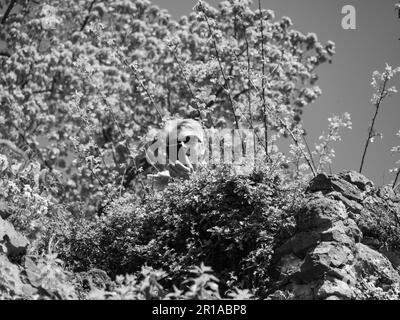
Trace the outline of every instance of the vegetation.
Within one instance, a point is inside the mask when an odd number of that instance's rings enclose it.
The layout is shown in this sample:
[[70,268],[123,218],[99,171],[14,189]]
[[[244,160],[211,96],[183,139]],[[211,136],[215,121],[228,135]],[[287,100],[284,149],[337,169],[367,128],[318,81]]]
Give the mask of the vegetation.
[[[189,15],[175,22],[166,11],[145,0],[79,1],[45,1],[15,0],[0,4],[0,124],[0,199],[8,208],[7,218],[31,243],[25,265],[41,290],[28,298],[71,299],[176,299],[265,298],[270,284],[270,266],[274,249],[293,233],[293,215],[301,204],[304,187],[311,177],[328,170],[335,155],[332,144],[340,139],[340,128],[351,128],[350,114],[331,116],[328,129],[312,150],[306,141],[302,120],[304,107],[313,103],[322,93],[318,85],[317,67],[333,59],[335,48],[334,42],[320,43],[314,33],[305,35],[293,29],[291,18],[276,20],[272,11],[263,9],[252,10],[249,0],[222,1],[217,10],[201,0]],[[176,180],[161,192],[152,190],[147,182],[146,172],[142,172],[128,185],[123,184],[125,177],[145,147],[170,118],[191,118],[199,120],[205,128],[216,130],[227,128],[250,129],[256,133],[256,160],[254,164],[230,165],[225,164],[203,165],[188,181]],[[374,124],[382,99],[395,92],[395,88],[387,89],[387,82],[400,70],[387,67],[384,73],[374,73],[375,104],[376,112],[367,141],[360,172],[363,166],[368,146],[374,136]],[[0,298],[16,297],[10,292],[2,292],[1,287],[8,282],[7,273],[0,263]],[[291,139],[290,152],[284,153],[277,148],[276,141],[282,137]],[[100,270],[100,280],[90,275],[93,270]]]

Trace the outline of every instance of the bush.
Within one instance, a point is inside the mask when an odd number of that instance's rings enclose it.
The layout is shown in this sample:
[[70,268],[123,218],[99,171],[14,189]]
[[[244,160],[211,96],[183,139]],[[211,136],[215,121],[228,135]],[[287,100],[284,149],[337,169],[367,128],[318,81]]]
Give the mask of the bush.
[[292,222],[291,216],[301,199],[299,188],[289,189],[277,174],[270,174],[266,171],[256,171],[247,176],[237,175],[228,167],[209,171],[200,171],[189,181],[177,181],[171,184],[162,192],[150,195],[144,201],[136,201],[131,198],[121,198],[109,207],[107,215],[92,221],[83,219],[73,223],[65,230],[58,231],[60,258],[76,271],[84,271],[94,267],[104,270],[112,277],[122,274],[131,274],[137,272],[145,264],[154,268],[164,270],[169,274],[163,280],[164,285],[171,286],[185,279],[190,268],[203,262],[214,270],[216,275],[221,281],[221,288],[225,290],[234,286],[245,288],[261,288],[266,286],[269,280],[268,271],[274,247],[283,239]]

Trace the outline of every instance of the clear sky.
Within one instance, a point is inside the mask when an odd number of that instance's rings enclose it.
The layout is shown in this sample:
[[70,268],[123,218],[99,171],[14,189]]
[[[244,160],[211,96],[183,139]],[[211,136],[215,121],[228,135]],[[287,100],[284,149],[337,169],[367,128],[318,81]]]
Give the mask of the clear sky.
[[[348,169],[358,170],[369,124],[373,115],[374,108],[370,102],[372,91],[370,85],[372,72],[377,69],[383,70],[386,62],[394,66],[400,66],[400,21],[394,8],[397,0],[262,0],[262,8],[274,10],[277,18],[288,16],[293,19],[294,28],[304,33],[315,32],[322,43],[332,39],[336,44],[336,53],[333,63],[321,66],[318,73],[320,77],[319,84],[323,93],[316,103],[307,107],[304,114],[304,125],[308,132],[308,139],[310,144],[317,140],[322,131],[326,130],[328,123],[327,118],[333,114],[341,114],[346,111],[351,113],[353,122],[353,130],[345,132],[342,136],[344,140],[336,146],[336,158],[333,165],[333,171]],[[383,133],[383,140],[377,139],[369,148],[364,173],[379,185],[390,183],[392,178],[388,171],[400,157],[391,155],[390,148],[400,144],[400,138],[395,135],[400,129],[400,93],[383,103],[376,125],[377,131]],[[151,2],[168,10],[175,19],[190,12],[197,1],[193,0],[155,0]],[[340,26],[343,17],[342,8],[346,5],[352,5],[356,8],[357,30],[345,30]],[[392,82],[400,90],[400,75]],[[220,1],[209,0],[210,5],[217,6]],[[253,0],[253,7],[258,8],[258,2]]]

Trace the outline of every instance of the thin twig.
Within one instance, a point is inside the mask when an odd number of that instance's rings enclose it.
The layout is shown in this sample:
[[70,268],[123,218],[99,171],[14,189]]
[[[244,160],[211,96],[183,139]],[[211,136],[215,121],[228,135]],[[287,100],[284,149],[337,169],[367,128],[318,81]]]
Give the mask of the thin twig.
[[392,187],[395,191],[396,188],[396,184],[400,176],[400,168],[398,168],[397,171],[397,173],[393,184]]
[[9,52],[4,51],[0,51],[0,56],[3,56],[8,58],[12,56],[11,55]]
[[375,105],[376,108],[375,113],[372,120],[372,124],[371,124],[366,142],[363,153],[360,167],[359,172],[362,173],[363,168],[367,151],[368,148],[371,140],[374,127],[375,123],[380,107],[382,101],[386,96],[384,93],[386,89],[386,86],[388,81],[388,77],[385,77],[380,94],[378,100]]
[[237,129],[239,129],[239,119],[236,114],[235,108],[231,94],[231,90],[230,87],[229,82],[225,74],[220,57],[214,32],[213,31],[207,16],[204,9],[202,5],[200,7],[203,14],[205,18],[209,31],[211,35],[216,57],[219,67],[222,76],[224,80],[224,86],[226,86],[225,90],[228,95],[228,97],[232,112],[234,117],[236,130]]
[[109,46],[114,50],[114,51],[120,60],[128,69],[132,71],[136,79],[142,88],[145,92],[149,100],[152,105],[156,110],[161,119],[163,119],[163,116],[160,110],[156,104],[153,98],[148,89],[140,78],[138,74],[138,72],[137,68],[133,65],[128,63],[128,62],[124,56],[112,45]]
[[25,152],[19,148],[12,142],[9,140],[4,139],[0,139],[0,145],[6,146],[7,148],[15,153],[20,155],[21,156],[26,160],[28,160],[28,156],[27,156],[26,152]]
[[[316,168],[316,167],[312,154],[311,150],[307,141],[305,135],[302,135],[303,140],[308,152],[309,156],[314,168]],[[317,171],[318,173],[318,168]]]
[[89,7],[87,16],[85,17],[84,21],[81,26],[80,29],[81,33],[82,32],[89,21],[89,20],[91,16],[91,12],[94,5],[96,1],[97,0],[93,0],[90,5]]
[[[104,94],[100,89],[96,87],[96,88],[104,103],[107,107],[115,125],[117,126],[118,131],[124,142],[125,147],[129,152],[129,147],[126,136],[124,134],[118,122],[110,104],[108,103],[107,98]],[[132,160],[134,161],[132,161],[136,171],[139,172],[139,180],[144,190],[147,191],[146,187],[145,186],[140,173],[136,165],[135,159]],[[91,77],[88,73],[87,76],[91,83],[94,83]]]
[[[297,147],[298,147],[311,170],[314,176],[318,175],[317,174],[315,169],[313,166],[311,161],[307,156],[302,148],[300,148],[300,144],[298,140],[295,136],[294,134],[282,119],[276,114],[266,105],[266,108],[267,112],[274,116],[276,119],[280,124],[289,134]],[[254,89],[258,92],[259,90],[251,80],[251,83]]]
[[261,52],[262,72],[262,94],[263,112],[264,132],[265,138],[266,150],[268,150],[268,122],[266,106],[265,95],[265,74],[264,47],[263,18],[261,8],[261,0],[258,1],[259,7],[260,18],[261,28]]
[[[178,65],[180,72],[185,82],[192,97],[194,99],[196,98],[189,81],[186,76],[182,65],[176,53],[176,47],[177,47],[176,45],[174,49],[170,49],[173,54],[175,60]],[[195,108],[197,111],[199,115],[200,120],[202,120],[202,116],[200,111],[198,107],[196,105]],[[204,101],[200,101],[203,102],[204,104]],[[169,49],[169,46],[168,47]]]
[[252,126],[253,121],[253,118],[251,104],[251,95],[250,86],[251,73],[250,75],[251,66],[249,50],[249,45],[246,33],[246,29],[244,30],[246,45],[247,64],[247,68],[248,86],[248,92],[247,90],[248,96],[247,94],[248,102],[249,114],[250,118],[249,120]]
[[16,0],[11,0],[10,3],[7,8],[5,12],[1,21],[1,25],[2,24],[4,25],[9,15],[16,3]]

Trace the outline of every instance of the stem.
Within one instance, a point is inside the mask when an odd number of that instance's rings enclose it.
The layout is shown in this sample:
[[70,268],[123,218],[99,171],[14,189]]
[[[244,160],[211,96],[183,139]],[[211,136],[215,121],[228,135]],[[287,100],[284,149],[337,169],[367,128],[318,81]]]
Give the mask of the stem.
[[28,157],[26,153],[15,145],[14,143],[9,140],[4,139],[0,139],[0,145],[6,146],[7,148],[15,153],[20,155],[21,156],[26,160],[28,159]]
[[[178,58],[178,57],[175,50],[176,50],[176,46],[172,51],[174,58],[177,63],[181,74],[184,80],[193,99],[195,99],[195,96],[189,81],[188,80],[186,76],[182,65]],[[195,108],[197,111],[199,115],[200,120],[202,120],[202,116],[200,111],[198,107],[196,106]],[[206,102],[202,101],[200,101],[204,103]]]
[[130,70],[134,72],[133,73],[136,79],[142,88],[144,90],[152,105],[156,110],[161,119],[163,119],[162,113],[156,104],[148,89],[147,88],[141,80],[138,75],[138,70],[133,66],[128,63],[128,62],[122,55],[119,51],[112,46],[111,47],[125,66]]
[[364,149],[363,153],[360,167],[359,172],[362,173],[363,168],[367,151],[368,148],[370,143],[370,139],[372,138],[372,134],[376,119],[379,111],[380,105],[382,101],[385,96],[384,94],[388,80],[387,76],[383,83],[382,88],[380,92],[379,98],[375,105],[376,106],[376,110],[373,118],[372,121]]
[[330,141],[329,139],[332,137],[333,133],[333,129],[330,129],[328,136],[327,141],[324,145],[322,150],[320,154],[319,155],[318,165],[317,168],[317,172],[320,172],[321,169],[323,164],[322,163],[323,156],[325,155],[327,150],[328,150],[328,146]]
[[0,51],[0,56],[3,56],[8,58],[11,57],[11,54],[5,51]]
[[250,89],[251,83],[250,85],[251,77],[250,72],[251,68],[250,59],[249,49],[249,45],[248,40],[246,34],[246,28],[245,31],[245,36],[246,46],[247,64],[247,68],[248,86],[248,102],[249,114],[250,118],[249,121],[251,126],[253,126],[253,117],[251,107],[251,93]]
[[[307,151],[311,160],[311,162],[314,168],[316,168],[315,162],[314,161],[311,150],[307,141],[304,135],[302,135],[302,137],[307,149]],[[318,170],[317,171],[318,173]]]
[[229,82],[226,76],[222,66],[222,62],[220,58],[214,33],[212,29],[207,16],[205,12],[203,7],[201,7],[204,16],[210,33],[211,33],[212,39],[214,41],[212,41],[214,48],[216,56],[220,71],[224,80],[224,86],[226,87],[225,91],[227,92],[232,112],[234,117],[235,126],[239,131],[239,118],[237,117],[231,94],[231,92]]
[[16,3],[16,0],[11,0],[11,1],[8,6],[1,21],[2,22],[0,23],[4,25],[11,11]]
[[[97,90],[103,101],[107,107],[115,125],[117,126],[118,131],[124,142],[125,147],[129,152],[129,147],[126,136],[124,134],[118,122],[110,104],[108,103],[107,98],[101,90],[96,87]],[[139,174],[139,180],[146,193],[148,191],[147,190],[145,186],[140,173]],[[87,74],[87,77],[91,83],[95,83],[94,82],[89,74]],[[138,169],[136,165],[135,159],[133,159],[134,168],[138,173]],[[124,171],[124,175],[125,177],[125,173]],[[99,182],[101,183],[100,179]]]
[[311,161],[304,152],[304,151],[300,146],[299,142],[292,131],[291,131],[281,118],[277,117],[277,119],[285,130],[288,132],[294,142],[301,152],[303,157],[304,157],[308,164],[314,176],[314,178],[317,174],[311,162]]
[[266,106],[265,95],[265,85],[264,87],[265,81],[265,73],[264,52],[264,35],[263,33],[264,29],[263,24],[263,20],[261,8],[261,0],[258,1],[259,7],[260,18],[261,26],[261,51],[262,71],[262,92],[263,114],[264,130],[265,138],[266,150],[268,154],[268,122]]
[[393,190],[395,190],[398,186],[396,188],[396,184],[400,176],[400,167],[399,169],[398,167],[397,172],[394,182],[392,186]]
[[80,31],[82,32],[89,21],[89,20],[91,16],[90,14],[93,7],[96,1],[97,0],[93,0],[90,5],[88,11],[88,13],[84,20],[84,21],[81,26]]
[[[275,117],[280,124],[289,134],[296,145],[300,150],[307,163],[311,170],[314,176],[314,178],[317,174],[315,169],[312,164],[311,160],[308,158],[303,149],[299,147],[300,144],[294,134],[282,119],[278,115],[273,112],[273,110],[270,110],[268,106],[266,104],[266,109],[270,114],[275,116]],[[251,83],[253,87],[256,91],[257,93],[259,90],[252,81]]]

